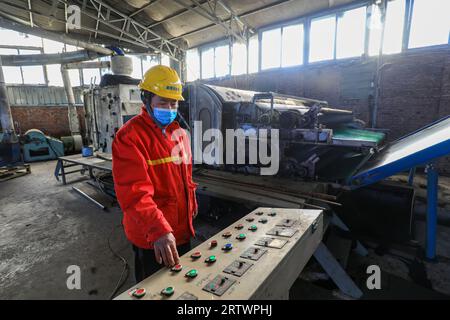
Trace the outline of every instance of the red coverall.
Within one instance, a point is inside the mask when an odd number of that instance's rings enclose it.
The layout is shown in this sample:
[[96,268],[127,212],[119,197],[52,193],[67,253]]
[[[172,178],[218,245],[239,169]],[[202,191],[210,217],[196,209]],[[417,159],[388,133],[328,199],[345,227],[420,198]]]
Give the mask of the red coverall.
[[[192,220],[197,208],[195,193],[196,185],[192,179],[192,168],[190,143],[185,131],[174,121],[166,127],[165,132],[159,127],[146,111],[143,106],[141,113],[130,120],[118,131],[112,145],[113,161],[112,165],[115,190],[117,198],[124,215],[123,224],[127,238],[136,246],[145,249],[153,249],[153,242],[165,234],[171,231],[176,239],[177,246],[189,242],[190,237],[195,235]],[[175,141],[170,140],[175,129],[178,134]],[[174,148],[180,152],[171,153]],[[188,161],[180,161],[186,156]]]

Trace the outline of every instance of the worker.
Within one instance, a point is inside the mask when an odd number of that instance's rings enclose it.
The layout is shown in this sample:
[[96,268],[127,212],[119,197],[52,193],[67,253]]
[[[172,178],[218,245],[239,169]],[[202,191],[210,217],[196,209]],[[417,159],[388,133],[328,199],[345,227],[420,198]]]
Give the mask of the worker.
[[135,256],[135,272],[136,282],[140,282],[161,268],[163,263],[168,268],[180,263],[179,257],[191,249],[189,240],[194,236],[193,219],[198,213],[195,193],[196,185],[192,179],[192,162],[188,136],[176,120],[179,100],[183,101],[181,81],[176,71],[166,66],[159,65],[151,68],[146,72],[139,85],[143,105],[140,114],[132,118],[118,130],[112,145],[112,167],[116,195],[123,214],[123,225],[127,238],[132,244]]

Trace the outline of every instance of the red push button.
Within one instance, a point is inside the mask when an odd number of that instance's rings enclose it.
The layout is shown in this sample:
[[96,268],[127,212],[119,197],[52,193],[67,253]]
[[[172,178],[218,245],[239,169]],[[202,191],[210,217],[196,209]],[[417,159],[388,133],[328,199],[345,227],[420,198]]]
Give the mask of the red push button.
[[212,240],[210,243],[210,248],[213,248],[217,246],[217,241],[216,240]]
[[243,228],[244,226],[241,224],[239,224],[234,227],[239,230]]
[[177,272],[181,271],[183,267],[182,266],[181,264],[178,264],[174,266],[170,269],[172,270],[170,271]]
[[198,252],[193,252],[195,253],[191,254],[191,258],[196,259],[200,258],[201,256],[201,252],[197,251]]
[[145,288],[136,288],[129,292],[129,294],[137,298],[141,298],[141,297],[145,296],[146,292]]

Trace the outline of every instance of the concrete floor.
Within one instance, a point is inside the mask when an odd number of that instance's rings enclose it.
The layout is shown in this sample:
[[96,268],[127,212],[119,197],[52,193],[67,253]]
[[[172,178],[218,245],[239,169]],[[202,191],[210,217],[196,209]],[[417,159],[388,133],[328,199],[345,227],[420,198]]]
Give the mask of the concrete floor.
[[[72,185],[81,185],[81,182],[64,186],[52,176],[57,161],[51,161],[31,164],[31,174],[0,183],[0,299],[107,299],[114,289],[123,269],[123,263],[108,249],[108,238],[114,228],[111,238],[111,247],[130,262],[131,270],[133,270],[132,251],[120,227],[121,213],[117,207],[108,212],[103,211],[72,190]],[[66,283],[69,276],[66,272],[69,265],[78,265],[81,270],[81,290],[68,290]],[[131,271],[128,279],[124,285],[122,291],[133,285],[134,277]],[[72,179],[80,176],[74,173]]]
[[[79,179],[79,173],[68,177],[70,184],[64,186],[53,177],[56,161],[35,163],[30,166],[32,174],[0,183],[0,299],[108,299],[115,287],[123,271],[123,264],[108,248],[108,237],[113,249],[129,262],[129,277],[118,293],[123,292],[134,284],[133,265],[133,253],[120,225],[122,215],[117,205],[108,211],[104,211],[72,190],[72,186],[86,186],[85,179]],[[425,268],[433,289],[423,288],[414,283],[409,275],[409,270],[401,260],[391,255],[378,255],[371,248],[369,257],[360,257],[351,253],[348,272],[365,292],[364,298],[385,299],[398,298],[439,298],[450,294],[450,228],[439,226],[438,231],[438,253],[440,260],[436,263],[426,263]],[[344,299],[332,285],[326,288],[308,283],[300,279],[294,286],[291,295],[291,299],[310,299],[314,297],[324,299]],[[369,292],[363,288],[366,280],[365,267],[371,264],[378,264],[386,276],[382,278],[384,289],[378,292]],[[220,225],[227,225],[239,218],[229,215],[223,220],[210,225],[198,218],[195,222],[199,238],[193,242],[194,246],[200,241],[221,230]],[[68,290],[66,283],[68,277],[67,268],[72,265],[78,265],[81,270],[81,290]],[[423,242],[423,223],[419,223],[419,242]],[[306,270],[314,269],[314,260]]]

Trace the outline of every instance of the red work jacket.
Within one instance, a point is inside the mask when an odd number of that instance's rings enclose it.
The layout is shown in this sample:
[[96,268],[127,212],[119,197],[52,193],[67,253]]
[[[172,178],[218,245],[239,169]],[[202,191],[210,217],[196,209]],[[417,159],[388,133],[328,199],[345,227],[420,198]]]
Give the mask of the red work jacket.
[[115,190],[118,201],[123,212],[123,224],[127,238],[135,245],[140,248],[153,249],[153,242],[166,233],[172,232],[176,239],[177,245],[186,244],[195,233],[192,222],[193,215],[197,208],[195,193],[196,185],[192,179],[192,166],[190,144],[189,138],[176,121],[172,122],[163,131],[142,106],[141,114],[134,117],[118,130],[112,146],[112,153],[113,157],[112,166]]

